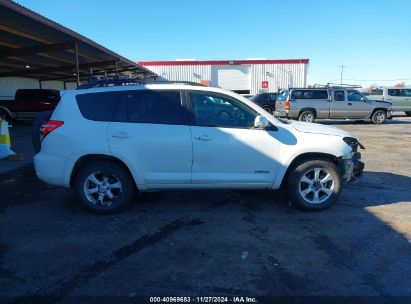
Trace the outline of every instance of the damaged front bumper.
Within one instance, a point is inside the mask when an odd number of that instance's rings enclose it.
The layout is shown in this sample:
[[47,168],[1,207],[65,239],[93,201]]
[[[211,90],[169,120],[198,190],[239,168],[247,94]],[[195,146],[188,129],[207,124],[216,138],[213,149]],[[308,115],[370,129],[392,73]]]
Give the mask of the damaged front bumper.
[[361,153],[359,152],[352,152],[340,158],[340,168],[342,172],[342,177],[345,182],[349,182],[353,181],[361,176],[364,170],[365,165],[364,164],[361,160]]

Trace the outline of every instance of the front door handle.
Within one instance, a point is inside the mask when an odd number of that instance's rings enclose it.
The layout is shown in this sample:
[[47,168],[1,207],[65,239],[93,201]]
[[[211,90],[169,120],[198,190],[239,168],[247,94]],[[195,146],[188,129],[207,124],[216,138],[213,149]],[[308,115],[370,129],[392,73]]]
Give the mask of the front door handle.
[[204,136],[194,137],[195,140],[204,141],[209,141],[213,139],[206,135],[202,135]]
[[348,103],[348,106],[352,106],[352,103]]
[[126,132],[117,132],[119,133],[112,134],[111,137],[115,138],[124,139],[129,138],[129,137]]

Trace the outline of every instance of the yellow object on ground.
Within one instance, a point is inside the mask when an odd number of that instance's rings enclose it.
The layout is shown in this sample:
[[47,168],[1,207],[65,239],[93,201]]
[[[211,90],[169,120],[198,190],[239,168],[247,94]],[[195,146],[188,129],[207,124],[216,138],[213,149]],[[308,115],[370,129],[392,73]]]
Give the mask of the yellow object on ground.
[[15,154],[10,148],[10,143],[11,145],[10,139],[8,122],[0,118],[0,159],[4,159],[10,156]]

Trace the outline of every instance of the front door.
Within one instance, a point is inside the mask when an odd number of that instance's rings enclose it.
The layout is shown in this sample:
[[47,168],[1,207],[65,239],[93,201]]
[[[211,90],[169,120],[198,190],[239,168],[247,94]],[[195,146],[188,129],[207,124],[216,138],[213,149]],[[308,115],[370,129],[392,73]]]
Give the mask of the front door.
[[330,118],[341,118],[358,119],[362,119],[369,118],[371,114],[371,101],[366,98],[360,93],[354,90],[350,90],[346,91],[345,100],[342,100],[342,90],[335,90],[334,93],[334,99],[332,103],[331,110]]
[[349,116],[346,118],[359,118],[361,119],[365,118],[369,118],[371,114],[371,110],[372,102],[365,97],[360,93],[358,91],[352,90],[348,90],[347,93],[347,100],[348,110]]
[[275,131],[262,130],[253,128],[257,112],[240,101],[226,95],[209,92],[192,91],[189,95],[189,105],[193,115],[191,129],[193,145],[192,183],[197,185],[229,187],[241,187],[266,188],[273,182],[278,165],[278,157],[279,143],[275,137]]

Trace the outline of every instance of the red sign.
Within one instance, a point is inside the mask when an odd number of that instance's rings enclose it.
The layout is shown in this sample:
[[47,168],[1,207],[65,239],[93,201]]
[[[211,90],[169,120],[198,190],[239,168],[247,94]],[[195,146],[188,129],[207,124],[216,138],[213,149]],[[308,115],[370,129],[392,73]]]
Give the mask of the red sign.
[[262,81],[261,84],[262,89],[268,89],[269,85],[268,81]]

